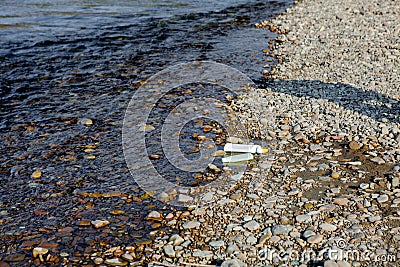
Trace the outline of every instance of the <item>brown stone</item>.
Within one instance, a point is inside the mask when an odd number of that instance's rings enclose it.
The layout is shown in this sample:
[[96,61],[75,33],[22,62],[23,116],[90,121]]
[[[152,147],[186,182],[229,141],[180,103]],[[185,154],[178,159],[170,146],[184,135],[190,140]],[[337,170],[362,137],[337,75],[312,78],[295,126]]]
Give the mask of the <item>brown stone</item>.
[[342,198],[340,196],[339,198],[335,198],[333,202],[335,204],[342,206],[346,206],[348,204],[350,200],[346,198]]
[[75,230],[71,227],[66,227],[58,229],[58,232],[71,232]]
[[208,125],[205,125],[203,129],[204,132],[210,132],[212,129],[212,127]]
[[34,212],[35,216],[44,216],[48,214],[48,212],[44,210],[35,210]]
[[37,247],[33,249],[32,254],[34,258],[36,258],[40,255],[44,255],[48,253],[49,252],[47,248],[39,247]]
[[160,223],[155,223],[151,225],[152,229],[157,229],[161,227],[163,225]]
[[109,212],[111,213],[109,214],[114,215],[122,215],[126,213],[122,210],[113,210]]
[[31,241],[33,240],[28,240],[30,241],[24,241],[21,245],[20,247],[23,248],[31,248],[37,245],[38,243],[39,245],[39,241],[37,240]]
[[351,141],[349,144],[349,148],[353,150],[359,150],[361,148],[360,144],[354,141]]
[[110,222],[106,220],[93,220],[95,221],[91,221],[91,223],[96,229],[104,227],[110,224]]
[[91,222],[87,220],[82,220],[78,222],[77,225],[81,227],[86,227],[91,226]]
[[32,173],[31,176],[32,178],[37,179],[41,178],[42,174],[40,171],[36,171]]
[[332,178],[334,179],[338,179],[340,177],[340,173],[336,171],[333,171],[331,175]]
[[0,267],[10,267],[10,265],[8,263],[1,261],[0,262]]
[[21,254],[12,254],[14,255],[9,255],[3,258],[5,259],[2,259],[6,262],[19,262],[24,260],[25,259],[25,255]]
[[60,245],[56,243],[43,243],[39,245],[41,246],[40,247],[48,249],[51,249],[56,248]]

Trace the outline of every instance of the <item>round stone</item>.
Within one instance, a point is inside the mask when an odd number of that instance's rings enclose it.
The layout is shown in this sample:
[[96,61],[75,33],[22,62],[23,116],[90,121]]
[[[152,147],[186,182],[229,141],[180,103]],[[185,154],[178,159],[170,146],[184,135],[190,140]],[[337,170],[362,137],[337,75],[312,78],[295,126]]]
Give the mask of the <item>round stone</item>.
[[323,236],[319,234],[311,236],[308,238],[307,237],[307,242],[312,244],[316,244],[321,242],[323,240]]
[[338,228],[334,225],[329,223],[321,223],[319,227],[323,230],[327,232],[331,232],[336,230]]

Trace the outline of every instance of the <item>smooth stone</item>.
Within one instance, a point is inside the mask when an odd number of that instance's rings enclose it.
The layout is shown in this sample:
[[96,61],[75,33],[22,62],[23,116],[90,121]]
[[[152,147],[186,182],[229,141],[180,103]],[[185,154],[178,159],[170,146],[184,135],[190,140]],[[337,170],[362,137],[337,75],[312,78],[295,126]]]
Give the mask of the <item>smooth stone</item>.
[[381,217],[377,215],[373,216],[369,216],[368,219],[369,222],[376,222],[381,220]]
[[252,235],[251,235],[246,239],[246,243],[251,245],[255,245],[257,242],[257,238],[256,238]]
[[305,214],[300,215],[296,216],[296,221],[300,223],[307,223],[312,221],[312,219],[311,215]]
[[232,254],[236,252],[240,252],[240,251],[239,247],[235,244],[231,244],[233,245],[229,245],[226,250],[227,255],[228,254]]
[[160,213],[157,211],[152,211],[147,215],[146,220],[162,221],[160,220],[162,220],[162,216],[161,213]]
[[380,203],[384,203],[388,201],[389,199],[388,195],[381,195],[377,198],[377,202]]
[[282,235],[286,236],[288,235],[291,230],[292,232],[293,226],[289,225],[275,225],[277,226],[273,226],[271,229],[273,235]]
[[369,160],[378,164],[384,164],[385,162],[385,160],[380,157],[376,157],[372,158]]
[[300,190],[298,188],[294,188],[288,192],[288,196],[291,196],[296,195],[300,193]]
[[121,254],[121,258],[126,261],[130,262],[134,262],[135,259],[134,258],[131,254],[126,253],[122,255]]
[[340,198],[335,198],[333,202],[333,203],[341,206],[345,206],[349,203],[349,199],[345,198],[341,198],[339,197]]
[[314,231],[310,230],[306,230],[305,232],[304,230],[303,237],[306,239],[312,236],[316,235],[316,233]]
[[257,230],[259,228],[260,224],[257,222],[253,220],[251,221],[250,221],[243,225],[243,227],[251,231]]
[[31,178],[33,178],[37,179],[41,178],[42,174],[42,172],[38,171],[36,171],[31,174]]
[[211,163],[210,164],[209,162],[208,167],[215,172],[220,172],[221,170],[215,165]]
[[155,127],[151,125],[142,125],[139,129],[139,131],[151,131],[155,129]]
[[400,178],[399,177],[396,177],[392,178],[392,185],[394,188],[399,187],[400,183]]
[[82,118],[78,120],[78,122],[79,124],[89,126],[93,124],[93,121],[90,119],[86,118]]
[[110,224],[110,222],[106,220],[93,220],[95,221],[91,221],[91,223],[96,229],[104,227]]
[[282,240],[281,239],[279,236],[275,235],[273,236],[268,240],[273,243],[277,243]]
[[258,244],[261,246],[265,244],[265,242],[271,238],[272,234],[265,234],[261,236],[258,241]]
[[310,150],[314,152],[319,151],[317,150],[322,150],[322,147],[320,145],[316,144],[312,144],[311,146],[310,144]]
[[214,254],[210,251],[204,250],[206,251],[197,251],[193,252],[192,256],[193,255],[195,257],[212,257],[213,255]]
[[93,262],[97,265],[99,265],[103,263],[104,261],[102,258],[98,257],[94,259]]
[[225,244],[223,240],[218,240],[214,241],[211,241],[209,244],[210,246],[215,247],[223,247]]
[[181,226],[185,229],[187,229],[198,228],[200,226],[200,222],[196,221],[197,220],[194,220],[190,221],[186,223],[185,223]]
[[162,201],[160,202],[165,202],[169,200],[169,197],[168,193],[164,192],[161,192],[158,196],[158,200]]
[[212,200],[214,196],[214,193],[213,192],[209,192],[205,194],[202,198],[202,200],[207,202]]
[[340,177],[340,173],[336,171],[334,171],[333,173],[332,171],[331,177],[334,179],[338,179]]
[[163,247],[164,252],[168,257],[173,258],[176,256],[175,252],[172,245],[170,244],[168,244]]
[[49,250],[45,248],[37,247],[33,249],[32,254],[35,259],[37,256],[47,254]]
[[14,255],[9,255],[4,257],[3,260],[6,262],[19,262],[24,260],[25,259],[25,255],[21,254],[12,254]]
[[347,162],[348,165],[357,166],[361,166],[362,164],[363,163],[359,161],[356,161],[352,162]]
[[247,222],[252,220],[253,218],[253,216],[247,215],[243,217],[243,220]]
[[324,237],[322,235],[318,234],[316,235],[314,235],[307,238],[307,242],[312,244],[316,244],[321,242],[322,241]]
[[323,223],[318,226],[323,230],[327,232],[331,232],[336,230],[338,228],[334,225],[329,223]]
[[191,202],[193,199],[193,197],[187,195],[181,194],[179,194],[178,198],[178,202],[183,203]]
[[361,146],[358,142],[354,141],[351,141],[349,144],[349,148],[353,150],[358,150],[362,147]]
[[179,235],[177,234],[172,235],[169,239],[169,242],[173,242],[171,243],[175,246],[181,245],[185,240]]

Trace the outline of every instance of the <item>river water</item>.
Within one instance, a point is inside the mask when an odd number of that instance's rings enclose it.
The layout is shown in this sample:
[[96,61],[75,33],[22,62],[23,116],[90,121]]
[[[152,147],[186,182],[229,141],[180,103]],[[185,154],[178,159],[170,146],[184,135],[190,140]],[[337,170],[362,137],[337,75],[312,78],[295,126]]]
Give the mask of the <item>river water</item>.
[[[174,64],[196,60],[213,60],[238,69],[253,79],[261,79],[264,64],[273,64],[273,59],[263,53],[275,35],[264,29],[255,29],[254,24],[282,13],[292,1],[253,1],[249,0],[209,1],[178,1],[156,0],[151,1],[27,0],[14,1],[4,0],[0,3],[0,154],[0,245],[0,255],[7,255],[16,251],[24,253],[20,237],[30,240],[53,240],[60,251],[81,252],[96,248],[100,239],[111,245],[133,243],[146,237],[149,226],[142,219],[151,209],[163,207],[147,196],[132,180],[124,160],[121,144],[121,129],[125,110],[133,94],[143,81],[159,71]],[[108,219],[112,226],[106,231],[78,227],[79,220]],[[72,227],[72,231],[61,235],[59,228]],[[109,215],[116,210],[123,210],[122,216]],[[34,171],[42,172],[39,178],[31,177]],[[88,118],[92,121],[92,125],[84,125]]]

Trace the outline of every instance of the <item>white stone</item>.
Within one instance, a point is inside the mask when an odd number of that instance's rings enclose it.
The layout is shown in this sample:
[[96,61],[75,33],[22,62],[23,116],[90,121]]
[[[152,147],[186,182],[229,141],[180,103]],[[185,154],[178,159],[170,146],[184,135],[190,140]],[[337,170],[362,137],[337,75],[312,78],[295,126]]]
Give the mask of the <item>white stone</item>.
[[331,232],[336,230],[338,228],[334,225],[329,223],[321,223],[319,226],[321,229],[327,232]]
[[200,222],[196,221],[197,220],[194,220],[190,221],[186,223],[185,223],[181,226],[185,229],[187,229],[198,228],[200,226]]
[[310,215],[306,214],[304,214],[296,216],[296,221],[300,223],[308,223],[312,221],[312,217]]
[[176,256],[175,252],[172,245],[168,244],[163,247],[164,252],[168,257],[173,258]]
[[251,221],[250,221],[243,225],[243,227],[251,231],[257,230],[259,227],[260,226],[259,223],[253,220]]

